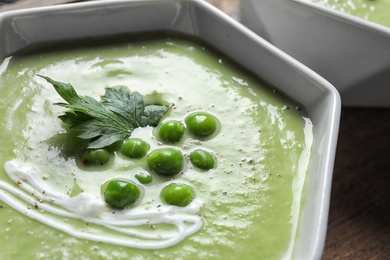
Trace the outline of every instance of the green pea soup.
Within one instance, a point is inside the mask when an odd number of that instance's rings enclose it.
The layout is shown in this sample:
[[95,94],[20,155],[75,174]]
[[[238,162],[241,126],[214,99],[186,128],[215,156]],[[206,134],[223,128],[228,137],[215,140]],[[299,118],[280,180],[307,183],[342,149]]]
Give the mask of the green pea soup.
[[[295,241],[298,236],[299,215],[305,199],[305,182],[309,165],[313,131],[312,123],[303,108],[202,42],[176,35],[148,37],[127,36],[125,40],[102,44],[44,47],[9,57],[0,65],[0,88],[2,95],[0,106],[1,126],[1,166],[11,161],[32,170],[37,181],[48,189],[30,193],[21,191],[26,179],[16,184],[2,167],[0,173],[0,242],[8,246],[0,248],[0,259],[238,259],[272,259],[291,258]],[[186,159],[182,171],[174,176],[153,176],[151,183],[137,183],[143,189],[141,199],[125,212],[130,216],[141,214],[148,220],[148,212],[170,209],[160,198],[160,191],[170,183],[182,182],[194,188],[196,197],[188,207],[181,207],[163,216],[165,223],[146,221],[141,225],[124,218],[122,212],[104,208],[104,214],[95,216],[83,211],[87,206],[82,201],[80,211],[72,212],[73,204],[67,209],[56,205],[55,201],[64,198],[71,202],[81,194],[90,194],[97,201],[103,200],[100,191],[101,185],[111,178],[127,178],[136,181],[134,175],[148,171],[146,157],[133,159],[117,156],[108,169],[97,171],[86,171],[78,167],[75,160],[81,140],[58,119],[65,109],[54,104],[62,101],[50,84],[39,78],[38,74],[72,84],[80,95],[90,96],[98,100],[107,87],[127,86],[130,90],[139,92],[149,104],[158,103],[172,106],[160,123],[172,120],[184,123],[185,118],[193,112],[200,111],[212,114],[220,123],[216,132],[206,138],[200,138],[186,131],[177,143],[161,142],[156,128],[135,129],[131,137],[144,139],[150,146],[150,153],[160,148],[169,147],[180,150]],[[196,148],[208,151],[215,159],[214,167],[204,172],[191,164],[189,156]],[[57,198],[47,201],[44,197],[49,190],[55,191]],[[179,228],[190,230],[186,235],[177,235]],[[182,218],[186,219],[178,226],[173,225]]]
[[360,18],[368,20],[385,26],[390,27],[390,0],[310,0],[311,2],[319,4],[330,8],[339,11],[356,16]]

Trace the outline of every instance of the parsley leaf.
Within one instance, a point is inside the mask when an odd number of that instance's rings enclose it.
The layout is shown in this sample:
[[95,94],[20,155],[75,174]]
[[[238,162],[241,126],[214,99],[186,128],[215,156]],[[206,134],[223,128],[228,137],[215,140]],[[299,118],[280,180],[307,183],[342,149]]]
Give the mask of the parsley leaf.
[[106,93],[102,97],[102,103],[112,111],[124,116],[133,122],[133,126],[134,125],[138,127],[153,126],[157,126],[160,120],[167,110],[167,106],[154,105],[150,105],[144,106],[143,97],[138,92],[129,93],[126,87],[120,87],[119,89],[115,88],[110,88],[106,89]]
[[106,147],[118,141],[128,138],[137,127],[156,126],[164,114],[168,111],[169,107],[161,105],[145,105],[142,96],[137,92],[130,92],[126,87],[114,88],[107,88],[100,102],[88,96],[79,96],[71,84],[57,81],[45,76],[38,75],[53,85],[57,93],[68,103],[55,103],[58,105],[70,109],[59,117],[63,122],[70,125],[70,129],[79,131],[79,138],[90,140],[88,148],[94,149]]

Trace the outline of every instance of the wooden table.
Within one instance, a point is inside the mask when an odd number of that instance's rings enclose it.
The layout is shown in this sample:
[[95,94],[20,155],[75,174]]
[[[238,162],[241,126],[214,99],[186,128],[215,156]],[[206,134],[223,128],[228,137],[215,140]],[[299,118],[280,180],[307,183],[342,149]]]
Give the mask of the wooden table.
[[364,108],[343,108],[342,113],[338,145],[333,179],[327,239],[323,259],[390,259],[390,153],[390,109]]
[[[344,259],[390,259],[390,144],[390,109],[370,108],[343,108],[342,113],[338,146],[333,179],[327,239],[323,256],[323,260]],[[77,0],[23,0],[13,4],[1,6],[0,10],[23,8],[27,7],[72,2]],[[207,0],[232,16],[236,15],[239,0]]]

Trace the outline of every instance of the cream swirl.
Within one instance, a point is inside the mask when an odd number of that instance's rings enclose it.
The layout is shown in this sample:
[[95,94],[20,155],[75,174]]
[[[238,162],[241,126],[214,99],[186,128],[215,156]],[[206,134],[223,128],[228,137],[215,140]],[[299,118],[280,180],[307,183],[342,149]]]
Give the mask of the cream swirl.
[[[164,205],[157,207],[144,207],[140,206],[124,210],[112,210],[106,206],[100,194],[96,195],[83,192],[74,197],[57,191],[45,183],[39,176],[35,168],[21,164],[17,160],[7,161],[4,167],[11,180],[17,183],[19,187],[0,180],[0,199],[15,209],[31,218],[76,237],[106,243],[115,244],[123,246],[147,249],[155,249],[168,247],[174,245],[200,229],[202,225],[201,217],[197,215],[202,205],[201,200],[194,200],[189,206],[182,208],[174,206]],[[84,230],[79,230],[72,224],[64,222],[64,218],[78,219],[88,223],[94,224],[98,228],[110,230],[111,232],[100,232]],[[145,226],[151,226],[165,224],[170,226],[169,230],[145,229]],[[25,202],[32,206],[26,208]]]

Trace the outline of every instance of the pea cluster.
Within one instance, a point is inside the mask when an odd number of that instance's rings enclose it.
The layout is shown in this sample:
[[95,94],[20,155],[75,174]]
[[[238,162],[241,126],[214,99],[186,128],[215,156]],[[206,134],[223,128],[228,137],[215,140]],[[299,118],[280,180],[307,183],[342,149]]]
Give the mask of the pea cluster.
[[[182,171],[185,161],[184,155],[180,150],[170,147],[156,149],[150,152],[150,144],[139,138],[131,138],[124,141],[120,147],[120,153],[124,156],[133,159],[138,159],[146,156],[146,161],[149,168],[150,172],[163,176],[173,176]],[[157,132],[159,138],[164,142],[173,144],[179,142],[187,129],[193,136],[200,138],[206,137],[212,135],[216,131],[218,124],[218,120],[211,114],[204,112],[194,112],[185,118],[184,123],[172,120],[161,123],[158,127]],[[101,191],[105,201],[110,207],[117,209],[122,209],[131,205],[137,201],[141,195],[141,193],[138,185],[130,180],[118,178],[110,180],[102,185]],[[168,204],[183,207],[189,205],[195,197],[195,193],[193,189],[186,184],[180,183],[171,183],[163,188],[160,194],[162,201]],[[106,149],[88,149],[81,154],[81,160],[85,166],[101,166],[107,164],[111,158],[110,152]],[[207,171],[215,167],[215,157],[209,152],[202,149],[196,149],[189,154],[189,161],[198,169]],[[152,180],[152,175],[148,172],[143,172],[135,175],[135,177],[141,184],[149,184]]]

